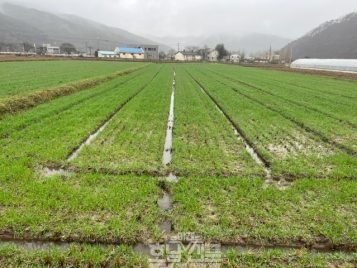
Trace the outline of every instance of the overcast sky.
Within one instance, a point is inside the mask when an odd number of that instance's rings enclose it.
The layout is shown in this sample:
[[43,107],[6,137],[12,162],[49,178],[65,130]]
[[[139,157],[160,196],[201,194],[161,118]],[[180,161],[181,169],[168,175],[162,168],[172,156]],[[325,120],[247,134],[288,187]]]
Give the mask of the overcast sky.
[[221,31],[242,34],[252,32],[273,34],[294,39],[304,34],[324,21],[336,18],[357,10],[357,0],[21,0],[17,1],[7,0],[11,2],[17,2],[29,6],[49,11],[73,14],[101,22],[108,25],[118,27],[140,35],[169,36],[194,36],[207,35]]

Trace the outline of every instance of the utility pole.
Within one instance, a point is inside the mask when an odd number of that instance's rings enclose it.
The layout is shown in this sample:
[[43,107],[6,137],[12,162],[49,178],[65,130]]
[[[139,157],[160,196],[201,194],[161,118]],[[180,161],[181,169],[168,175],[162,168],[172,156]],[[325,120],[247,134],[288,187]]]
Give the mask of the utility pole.
[[269,53],[269,62],[273,61],[272,60],[272,47],[270,44]]
[[177,50],[179,53],[180,49],[180,43],[178,41],[177,46]]

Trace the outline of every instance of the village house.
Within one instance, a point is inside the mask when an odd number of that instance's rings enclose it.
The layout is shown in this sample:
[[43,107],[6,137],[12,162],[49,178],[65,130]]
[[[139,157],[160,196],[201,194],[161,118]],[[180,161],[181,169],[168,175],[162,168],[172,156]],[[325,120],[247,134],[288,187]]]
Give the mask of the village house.
[[230,55],[230,62],[235,63],[239,63],[241,58],[242,57],[238,54],[234,54]]
[[177,52],[175,55],[175,60],[178,61],[200,61],[202,60],[202,56],[196,52],[180,51],[182,52]]
[[218,60],[219,52],[217,50],[213,50],[211,51],[210,51],[207,57],[208,61],[215,62],[219,61]]
[[145,54],[143,49],[141,48],[116,48],[114,52],[118,55],[119,58],[124,59],[145,59]]
[[60,47],[56,46],[52,46],[51,44],[43,44],[43,46],[42,46],[45,50],[45,54],[48,55],[59,55],[60,53]]

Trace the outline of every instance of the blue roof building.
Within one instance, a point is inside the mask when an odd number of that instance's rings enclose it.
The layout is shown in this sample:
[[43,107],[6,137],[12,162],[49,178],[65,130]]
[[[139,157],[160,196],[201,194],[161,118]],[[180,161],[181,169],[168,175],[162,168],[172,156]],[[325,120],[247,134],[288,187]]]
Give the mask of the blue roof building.
[[115,49],[115,52],[119,54],[120,53],[136,54],[140,54],[144,53],[144,50],[141,48],[127,48],[129,47],[119,48],[119,47]]

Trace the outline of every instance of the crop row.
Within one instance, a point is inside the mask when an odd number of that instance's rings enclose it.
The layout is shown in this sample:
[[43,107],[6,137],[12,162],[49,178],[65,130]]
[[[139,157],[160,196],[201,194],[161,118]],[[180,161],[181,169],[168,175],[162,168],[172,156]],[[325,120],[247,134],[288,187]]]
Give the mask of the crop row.
[[173,146],[173,161],[171,165],[171,171],[175,174],[187,174],[226,175],[262,174],[262,170],[254,161],[247,152],[242,141],[237,137],[224,116],[220,114],[213,103],[186,72],[183,67],[177,66],[176,70],[177,72],[175,100],[175,120]]
[[[130,74],[131,81],[121,86],[119,85],[129,77],[120,77],[105,83],[86,91],[81,91],[68,96],[62,97],[36,107],[26,112],[22,112],[18,114],[5,116],[0,122],[0,142],[2,150],[0,165],[1,165],[0,172],[4,172],[4,176],[21,171],[25,172],[26,168],[30,167],[35,168],[48,162],[58,162],[63,161],[71,150],[77,146],[87,134],[92,131],[114,110],[140,89],[143,83],[151,80],[158,71],[159,66],[153,66],[140,75]],[[98,94],[93,98],[88,98],[94,94]],[[69,110],[66,108],[72,106]],[[19,165],[18,169],[15,167]]]
[[[227,80],[226,76],[219,74],[215,74],[218,79],[227,86],[232,88],[241,94],[262,102],[268,107],[272,107],[292,119],[299,124],[305,126],[321,136],[323,136],[342,147],[346,147],[350,151],[357,153],[356,141],[357,141],[356,109],[353,109],[355,102],[351,101],[342,105],[333,104],[324,102],[319,98],[315,99],[308,95],[302,94],[300,92],[293,94],[294,90],[292,90],[288,87],[282,87],[276,86],[270,89],[268,84],[257,87],[245,82],[243,83],[235,78]],[[330,112],[324,112],[316,108],[317,103],[326,110],[330,109]],[[349,116],[350,121],[338,118],[340,114]],[[301,104],[302,99],[309,100],[306,104]],[[272,93],[273,89],[280,93]],[[287,97],[282,97],[283,93]],[[334,100],[331,97],[331,102]]]
[[[286,103],[288,103],[312,113],[315,115],[323,115],[335,120],[340,125],[343,123],[355,129],[357,128],[357,120],[356,122],[357,113],[355,109],[353,109],[354,105],[354,99],[345,99],[335,96],[325,96],[317,90],[313,91],[314,90],[307,91],[306,88],[291,84],[288,84],[268,77],[252,75],[243,75],[236,71],[226,72],[208,69],[222,78],[246,86],[251,89],[271,96]],[[323,87],[322,83],[319,87]]]
[[172,195],[173,208],[171,212],[171,218],[177,232],[192,232],[203,237],[209,241],[218,241],[229,244],[233,243],[263,245],[287,245],[293,246],[304,245],[308,247],[329,249],[340,248],[356,250],[357,246],[356,211],[357,213],[356,192],[356,181],[305,179],[296,180],[288,189],[282,191],[274,187],[266,187],[261,179],[249,179],[233,177],[227,178],[208,177],[204,178],[194,177],[188,177],[171,186],[170,191]]
[[22,237],[58,240],[92,241],[96,240],[104,242],[131,243],[137,240],[146,240],[150,238],[156,238],[160,235],[157,224],[159,214],[156,202],[162,190],[156,185],[156,179],[146,178],[121,177],[120,181],[114,176],[74,174],[64,180],[59,176],[44,179],[41,175],[41,166],[53,163],[58,163],[66,159],[68,153],[80,143],[84,137],[99,125],[114,111],[154,79],[161,68],[153,65],[140,74],[131,74],[126,77],[120,77],[89,90],[75,93],[38,106],[28,111],[13,115],[8,115],[1,120],[1,132],[0,191],[0,234],[7,234]]
[[143,172],[154,173],[158,173],[162,167],[161,160],[165,138],[165,131],[171,91],[172,74],[173,70],[168,66],[164,66],[156,78],[147,86],[145,90],[123,108],[112,120],[102,133],[96,138],[94,142],[84,148],[73,162],[73,165],[83,168],[89,168],[97,170],[105,170],[116,171],[119,173],[132,172],[139,173]]
[[[254,68],[248,68],[233,66],[221,65],[209,66],[209,65],[205,68],[219,72],[225,75],[234,75],[234,77],[259,86],[278,85],[294,90],[302,94],[306,93],[315,96],[321,97],[326,99],[334,99],[340,102],[344,102],[348,103],[357,98],[355,90],[356,81],[349,81],[317,76],[305,75],[294,73],[288,73],[279,71],[265,70]],[[276,90],[276,88],[269,88],[272,90]],[[288,93],[292,93],[289,89]]]
[[[220,81],[214,73],[208,75],[198,70],[196,66],[176,66],[175,115],[172,164],[164,170],[161,163],[170,98],[173,69],[169,66],[150,65],[146,68],[86,90],[56,99],[15,115],[7,115],[0,122],[0,232],[18,237],[56,240],[122,243],[157,241],[164,237],[157,225],[169,216],[176,232],[195,232],[208,240],[239,244],[274,245],[280,244],[333,249],[356,249],[357,235],[355,226],[357,210],[355,181],[337,180],[300,179],[284,191],[264,184],[260,169],[245,150],[242,141],[238,139],[224,115],[220,113],[207,93],[219,103],[229,117],[243,132],[244,136],[270,164],[274,175],[284,177],[289,175],[313,177],[353,176],[356,163],[352,157],[301,128],[283,116],[283,112],[274,111],[254,100],[238,93],[225,85],[235,82],[227,78]],[[44,178],[37,169],[46,164],[76,165],[81,169],[93,169],[100,172],[82,173]],[[188,176],[180,179],[176,184],[158,182],[156,177],[131,175],[121,176],[103,174],[113,170],[118,172],[158,173],[171,171]],[[105,128],[90,145],[83,148],[73,162],[67,163],[68,154],[80,145],[87,136],[109,119],[112,118]],[[163,193],[163,187],[172,195],[172,209],[163,215],[155,203]],[[250,91],[252,87],[246,87],[243,92]],[[233,174],[237,177],[222,177]]]
[[[272,99],[255,91],[248,87],[242,85],[238,85],[220,78],[215,75],[208,75],[192,67],[189,70],[197,80],[216,100],[225,110],[230,117],[242,130],[245,136],[254,146],[257,150],[270,164],[274,176],[283,177],[289,176],[298,177],[307,177],[311,176],[324,177],[355,177],[356,158],[335,146],[333,142],[329,142],[312,132],[307,131],[303,126],[298,124],[283,112],[290,110],[292,114],[293,108],[291,104],[273,103]],[[341,128],[337,131],[344,131]],[[297,111],[298,114],[303,112]]]
[[52,87],[57,87],[66,84],[70,82],[82,80],[88,78],[92,78],[96,76],[101,76],[131,68],[143,66],[141,63],[131,63],[80,61],[40,61],[36,62],[6,62],[0,63],[0,100],[11,97],[23,95],[35,91],[43,90]]

